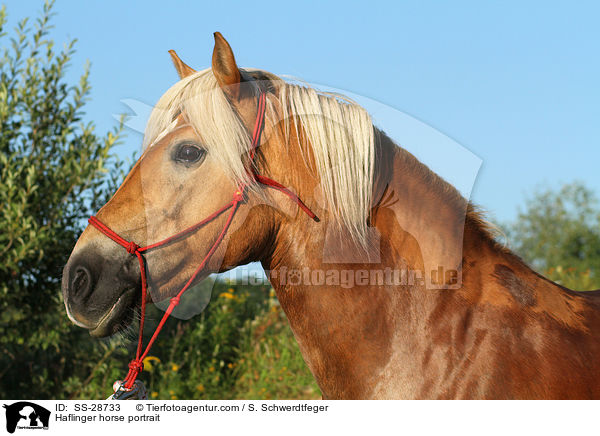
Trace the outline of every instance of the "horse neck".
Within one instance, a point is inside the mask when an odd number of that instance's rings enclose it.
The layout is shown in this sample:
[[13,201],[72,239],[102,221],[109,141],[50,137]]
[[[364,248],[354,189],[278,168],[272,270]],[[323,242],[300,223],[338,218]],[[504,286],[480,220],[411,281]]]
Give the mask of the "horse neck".
[[[322,223],[314,223],[298,213],[295,218],[279,221],[273,240],[275,245],[262,260],[305,359],[318,382],[325,398],[405,397],[412,398],[437,396],[435,392],[427,391],[432,379],[445,377],[449,358],[464,348],[469,337],[467,331],[474,313],[485,313],[484,318],[506,319],[505,313],[524,312],[530,320],[542,317],[554,319],[557,324],[580,328],[582,304],[579,297],[570,296],[561,288],[534,273],[515,256],[495,243],[479,216],[455,190],[382,133],[377,131],[376,173],[374,191],[374,207],[370,221],[372,250],[366,255],[358,247],[350,248],[324,213]],[[309,204],[319,204],[311,195],[315,186],[300,184],[299,191]],[[458,282],[454,287],[445,272],[454,270],[458,273]],[[436,280],[422,280],[432,271],[438,272]],[[303,178],[300,173],[288,172],[289,177]],[[387,280],[392,271],[392,284]]]
[[[442,269],[459,271],[461,267],[463,234],[467,204],[449,185],[445,184],[407,152],[399,148],[381,132],[377,132],[374,200],[369,245],[372,249],[367,253],[343,236],[324,213],[321,223],[314,223],[300,213],[293,219],[282,219],[277,223],[274,246],[262,260],[305,359],[326,397],[353,398],[373,396],[373,379],[395,355],[404,353],[408,356],[417,349],[427,316],[438,305],[439,291],[427,292],[423,283],[411,280],[412,273]],[[280,171],[285,162],[275,163],[280,158],[274,155],[270,171],[295,188],[310,205],[319,204],[318,199],[312,198],[315,191],[310,183],[298,184],[299,180],[310,176],[299,171]],[[288,167],[291,162],[303,162],[297,155],[284,160]],[[358,279],[363,281],[366,273],[367,282],[357,286]],[[407,371],[412,364],[407,361],[404,367]]]

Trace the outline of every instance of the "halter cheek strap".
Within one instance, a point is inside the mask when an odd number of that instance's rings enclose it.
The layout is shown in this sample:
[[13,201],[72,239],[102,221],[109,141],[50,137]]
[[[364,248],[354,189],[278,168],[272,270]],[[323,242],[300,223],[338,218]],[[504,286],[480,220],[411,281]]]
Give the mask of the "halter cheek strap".
[[[116,390],[114,397],[118,399],[119,390],[131,390],[138,375],[143,369],[143,360],[148,354],[159,333],[175,308],[180,302],[181,296],[193,283],[204,268],[223,240],[241,203],[245,200],[248,186],[244,184],[240,184],[233,195],[232,200],[227,204],[199,222],[167,238],[147,246],[141,247],[134,242],[124,239],[94,216],[90,217],[88,222],[102,233],[127,250],[128,253],[136,256],[139,262],[142,293],[139,333],[136,356],[129,364],[129,371],[123,382]],[[143,330],[145,318],[147,293],[146,263],[142,253],[150,250],[159,248],[184,237],[216,219],[227,211],[228,213],[226,221],[219,235],[192,275],[175,297],[171,298],[169,305],[144,350],[143,343]],[[250,154],[250,175],[252,180],[263,185],[276,189],[286,195],[300,207],[314,221],[319,222],[319,218],[307,207],[297,195],[279,183],[265,176],[256,173],[252,165],[264,126],[264,120],[266,105],[266,95],[263,91],[258,98],[258,111],[253,133]]]

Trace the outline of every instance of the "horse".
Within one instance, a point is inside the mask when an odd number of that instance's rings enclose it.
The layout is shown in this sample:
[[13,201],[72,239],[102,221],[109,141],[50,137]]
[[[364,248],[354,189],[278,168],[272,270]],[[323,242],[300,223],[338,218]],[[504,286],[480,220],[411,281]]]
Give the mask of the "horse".
[[[75,324],[89,330],[92,336],[110,336],[125,327],[139,306],[172,298],[190,280],[195,283],[214,273],[259,260],[267,273],[302,354],[326,399],[600,399],[600,291],[578,292],[564,288],[533,271],[522,260],[496,240],[493,230],[479,211],[454,188],[374,126],[367,110],[344,96],[321,92],[305,84],[294,83],[262,70],[239,68],[229,43],[217,31],[210,69],[195,71],[170,51],[180,80],[162,96],[150,116],[143,140],[143,153],[112,198],[98,211],[96,218],[124,240],[118,244],[96,225],[89,225],[80,236],[63,271],[62,290],[67,314]],[[227,205],[234,195],[237,214],[217,214],[174,242],[168,238]],[[125,240],[149,244],[167,239],[160,249],[142,252]],[[263,135],[253,147],[252,130],[263,113]],[[281,190],[258,182],[256,173],[277,181]],[[141,294],[140,273],[144,271],[151,294]],[[309,209],[319,218],[313,220],[304,212]],[[242,198],[236,187],[247,187]]]

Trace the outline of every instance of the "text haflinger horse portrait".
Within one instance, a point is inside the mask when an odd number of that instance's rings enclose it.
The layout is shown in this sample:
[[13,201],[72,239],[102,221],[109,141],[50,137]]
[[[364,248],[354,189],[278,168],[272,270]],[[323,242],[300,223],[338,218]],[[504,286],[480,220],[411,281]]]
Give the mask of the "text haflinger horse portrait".
[[[140,327],[137,351],[124,378],[116,385],[114,398],[144,398],[145,391],[138,379],[151,346],[159,339],[160,330],[187,290],[210,275],[258,260],[267,272],[302,354],[325,399],[600,399],[600,292],[575,292],[542,277],[496,240],[492,227],[458,191],[374,126],[368,111],[342,95],[320,92],[307,85],[289,82],[263,70],[238,68],[230,45],[216,32],[211,68],[196,72],[171,52],[180,80],[160,98],[146,126],[142,154],[112,198],[90,220],[64,268],[62,290],[69,319],[98,338],[115,334],[130,324],[138,310]],[[165,314],[152,334],[143,336],[146,304],[168,302]],[[352,286],[343,286],[339,278],[352,275]]]

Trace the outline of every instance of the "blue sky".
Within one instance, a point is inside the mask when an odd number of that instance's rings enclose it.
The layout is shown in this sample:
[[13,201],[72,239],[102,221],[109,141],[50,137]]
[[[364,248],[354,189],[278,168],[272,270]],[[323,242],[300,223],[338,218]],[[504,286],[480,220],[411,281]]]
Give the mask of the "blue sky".
[[[443,175],[456,182],[475,173],[481,159],[481,166],[470,197],[500,221],[509,221],[537,185],[557,187],[562,183],[578,180],[600,193],[600,85],[600,58],[598,54],[600,5],[589,2],[360,2],[342,1],[326,2],[245,2],[237,5],[232,2],[73,2],[57,0],[53,37],[59,44],[74,36],[79,40],[69,75],[76,78],[88,58],[92,63],[91,80],[93,89],[87,109],[87,119],[94,121],[101,132],[114,126],[113,114],[128,111],[120,100],[133,99],[152,104],[177,78],[166,51],[176,49],[185,62],[196,68],[209,67],[213,44],[212,32],[220,30],[232,45],[239,64],[294,76],[361,97],[380,125],[435,168],[442,162],[450,173]],[[10,25],[18,18],[34,15],[41,9],[41,1],[6,1]],[[130,131],[120,153],[125,157],[141,145],[141,134]]]

